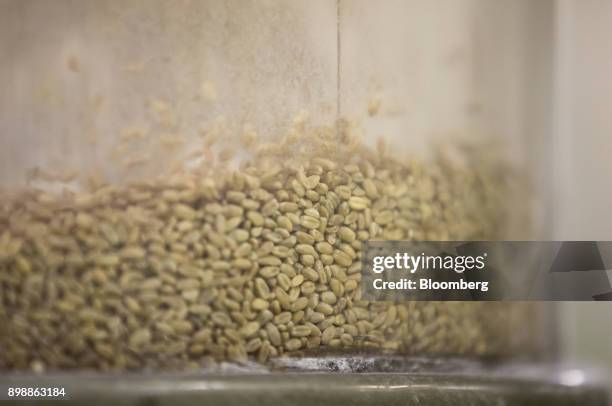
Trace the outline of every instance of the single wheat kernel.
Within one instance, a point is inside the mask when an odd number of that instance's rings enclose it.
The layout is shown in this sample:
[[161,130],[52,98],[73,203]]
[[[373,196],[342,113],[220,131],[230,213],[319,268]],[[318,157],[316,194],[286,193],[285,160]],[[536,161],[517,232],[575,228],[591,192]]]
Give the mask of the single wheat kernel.
[[351,209],[359,211],[365,210],[369,205],[369,201],[366,198],[357,196],[353,196],[349,198],[348,203]]
[[308,326],[303,325],[305,326],[297,326],[292,328],[291,331],[291,336],[296,337],[306,337],[310,335],[311,333],[311,328]]
[[336,333],[336,330],[334,326],[328,326],[322,333],[321,338],[321,342],[324,344],[329,344],[331,340],[335,337]]
[[300,339],[294,338],[285,342],[285,348],[289,351],[295,351],[301,348],[302,346],[302,342]]
[[319,228],[320,224],[320,220],[317,218],[312,216],[304,215],[300,217],[300,225],[305,228],[310,229],[315,229]]
[[250,322],[243,326],[240,330],[240,335],[246,338],[252,337],[254,335],[259,331],[260,327],[259,323],[257,322]]
[[269,308],[269,302],[263,299],[259,298],[255,298],[251,303],[251,307],[255,310],[259,311],[264,310]]

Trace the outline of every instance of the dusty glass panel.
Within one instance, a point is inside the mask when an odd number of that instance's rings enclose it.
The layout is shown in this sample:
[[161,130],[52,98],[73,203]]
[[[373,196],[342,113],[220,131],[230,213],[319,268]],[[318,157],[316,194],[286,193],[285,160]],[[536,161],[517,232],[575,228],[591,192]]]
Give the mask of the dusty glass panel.
[[[530,165],[507,151],[523,151],[522,133],[478,115],[498,90],[482,93],[475,74],[483,61],[478,39],[490,33],[479,23],[482,13],[493,13],[479,1],[394,2],[306,2],[196,1],[128,3],[118,1],[48,2],[27,0],[0,2],[0,34],[4,45],[0,73],[0,147],[0,367],[5,370],[171,370],[202,367],[225,361],[268,363],[280,357],[379,354],[507,359],[531,356],[550,344],[544,308],[535,304],[455,303],[369,303],[361,300],[359,260],[362,241],[373,239],[487,240],[529,235],[530,210],[512,203],[528,179]],[[510,108],[518,121],[524,118],[513,109],[525,100],[513,93],[494,112]],[[526,3],[517,11],[497,17],[520,20]],[[511,44],[521,40],[509,34],[499,40]]]

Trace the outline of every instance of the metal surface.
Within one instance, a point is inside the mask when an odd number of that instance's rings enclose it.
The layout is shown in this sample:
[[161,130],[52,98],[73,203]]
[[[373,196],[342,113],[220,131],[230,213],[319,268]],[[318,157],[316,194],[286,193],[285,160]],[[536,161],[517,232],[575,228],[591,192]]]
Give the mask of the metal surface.
[[[70,403],[94,405],[100,404],[177,405],[205,404],[222,405],[411,405],[607,405],[606,392],[596,385],[589,384],[580,370],[562,370],[552,367],[517,366],[500,369],[457,360],[432,361],[395,358],[373,357],[360,359],[338,358],[304,360],[294,366],[311,370],[298,372],[291,369],[273,372],[233,368],[222,372],[163,375],[157,374],[110,375],[92,374],[61,374],[45,376],[21,375],[6,376],[0,380],[3,392],[8,387],[64,387]],[[23,400],[13,402],[23,404]]]
[[[43,379],[23,378],[9,382],[22,385],[68,386],[72,392],[70,402],[92,405],[97,404],[181,405],[200,404],[229,405],[315,405],[330,404],[375,405],[456,405],[460,404],[485,405],[606,405],[605,393],[599,389],[585,386],[573,387],[541,382],[499,379],[482,376],[423,375],[376,373],[354,374],[305,373],[283,373],[285,374],[174,377],[152,376],[131,376],[119,380],[112,377],[83,377],[76,381],[69,375]],[[23,400],[14,402],[22,404]]]

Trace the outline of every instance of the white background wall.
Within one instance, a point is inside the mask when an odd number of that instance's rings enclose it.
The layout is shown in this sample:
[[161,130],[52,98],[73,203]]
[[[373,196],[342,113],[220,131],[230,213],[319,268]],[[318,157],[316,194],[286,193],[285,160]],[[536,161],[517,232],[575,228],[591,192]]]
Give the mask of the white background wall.
[[[556,13],[557,21],[556,75],[553,159],[553,173],[555,189],[553,202],[554,238],[560,240],[612,240],[612,138],[612,0],[558,0]],[[612,370],[612,303],[568,302],[561,304],[561,326],[563,333],[565,350],[569,359],[582,360],[592,365],[606,366]],[[608,258],[607,264],[612,270],[612,259]]]

